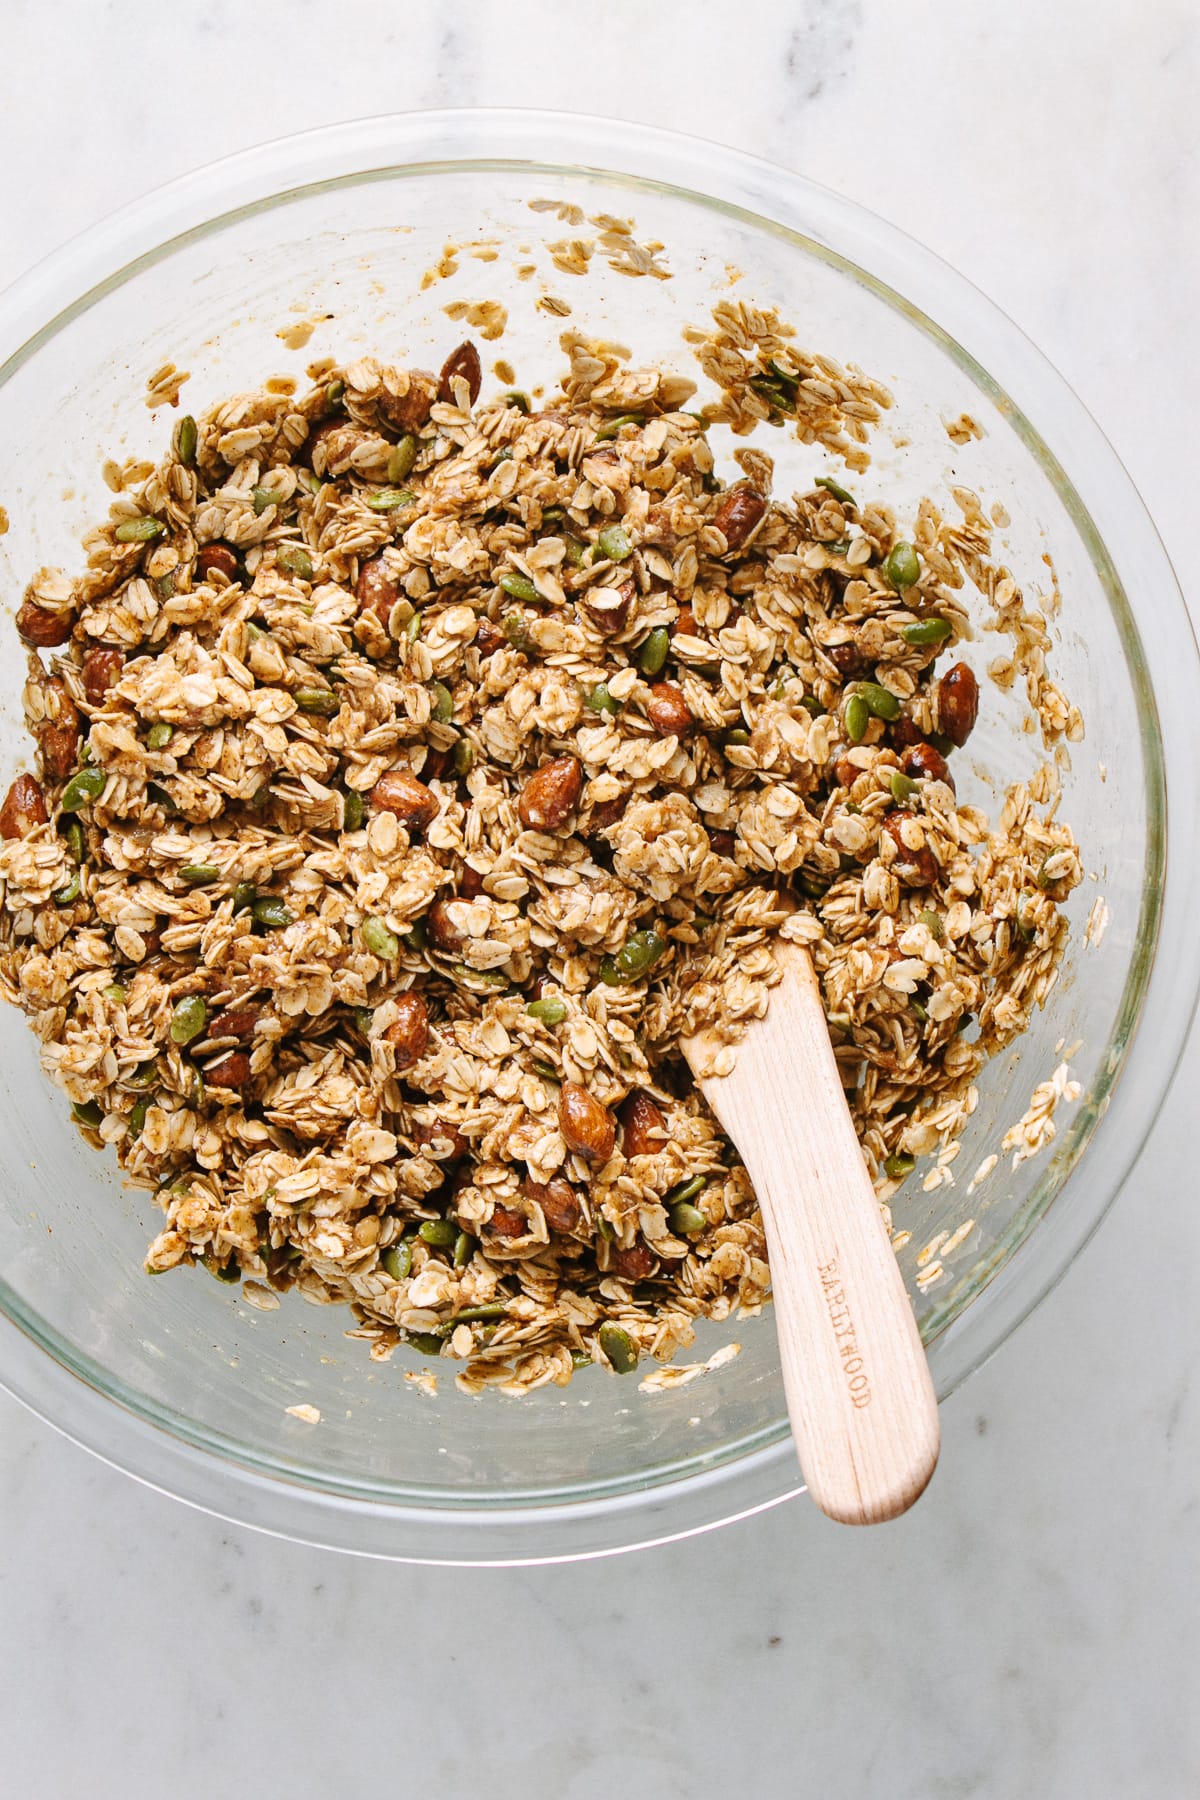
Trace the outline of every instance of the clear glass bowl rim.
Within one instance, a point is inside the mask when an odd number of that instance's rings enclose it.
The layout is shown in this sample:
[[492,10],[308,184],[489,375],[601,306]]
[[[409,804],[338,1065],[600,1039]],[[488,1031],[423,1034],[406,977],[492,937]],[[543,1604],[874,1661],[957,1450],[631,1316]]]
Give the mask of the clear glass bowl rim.
[[[735,211],[842,264],[937,340],[990,396],[1003,398],[1017,429],[1068,507],[1106,584],[1146,683],[1149,711],[1142,732],[1161,773],[1163,847],[1170,771],[1200,767],[1200,729],[1190,704],[1200,668],[1188,616],[1165,550],[1132,482],[1102,432],[1060,375],[998,308],[933,253],[862,207],[788,170],[710,141],[580,114],[511,109],[409,112],[347,122],[269,142],[201,168],[145,195],[68,242],[0,293],[0,384],[72,317],[148,263],[237,216],[287,202],[297,191],[463,165],[615,175],[626,183]],[[84,1370],[48,1328],[39,1328],[0,1281],[0,1384],[65,1435],[144,1482],[213,1513],[281,1536],[360,1554],[431,1563],[514,1564],[569,1560],[669,1541],[772,1506],[802,1491],[786,1432],[697,1473],[656,1472],[653,1484],[536,1506],[520,1504],[408,1505],[330,1490],[250,1465],[214,1440],[200,1443],[106,1390],[102,1371]],[[1056,1284],[1118,1194],[1160,1110],[1188,1033],[1200,982],[1200,936],[1187,930],[1187,891],[1199,867],[1200,821],[1185,799],[1171,811],[1171,849],[1161,895],[1146,897],[1143,912],[1151,928],[1141,998],[1120,1075],[1086,1144],[1090,1180],[1085,1190],[1074,1168],[1043,1179],[1020,1239],[1036,1225],[1037,1257],[1017,1247],[986,1284],[986,1301],[968,1304],[931,1345],[931,1363],[943,1399],[980,1366]],[[1137,567],[1154,604],[1132,620],[1118,570]],[[1172,961],[1151,953],[1154,941],[1176,947]],[[1102,538],[1093,514],[1112,522]]]

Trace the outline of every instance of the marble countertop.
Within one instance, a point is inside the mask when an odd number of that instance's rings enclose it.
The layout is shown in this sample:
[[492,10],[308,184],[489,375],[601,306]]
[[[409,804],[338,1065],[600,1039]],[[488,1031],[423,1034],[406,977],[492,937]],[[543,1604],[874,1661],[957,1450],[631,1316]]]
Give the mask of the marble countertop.
[[[1196,1601],[1200,1235],[1192,1115],[1200,1052],[1195,1034],[1173,1095],[1117,1208],[1051,1300],[945,1408],[943,1465],[926,1499],[900,1524],[864,1535],[831,1526],[803,1503],[652,1554],[540,1571],[439,1571],[359,1562],[259,1537],[191,1512],[97,1463],[0,1395],[0,1725],[6,1789],[41,1800],[204,1800],[235,1789],[312,1800],[386,1781],[458,1797],[483,1783],[493,1800],[687,1800],[729,1789],[907,1800],[1096,1800],[1129,1795],[1178,1800],[1200,1789],[1200,1746],[1190,1681],[1200,1647]],[[427,9],[291,0],[169,9],[145,0],[40,7],[7,5],[0,73],[0,281],[143,189],[200,162],[297,127],[401,107],[573,102],[723,139],[798,168],[907,227],[992,294],[1054,360],[1101,422],[1142,490],[1200,611],[1191,547],[1200,363],[1193,353],[1200,305],[1199,33],[1190,0],[1131,10],[1119,0],[1013,0],[1003,9],[918,0],[745,0],[735,9],[448,0]]]

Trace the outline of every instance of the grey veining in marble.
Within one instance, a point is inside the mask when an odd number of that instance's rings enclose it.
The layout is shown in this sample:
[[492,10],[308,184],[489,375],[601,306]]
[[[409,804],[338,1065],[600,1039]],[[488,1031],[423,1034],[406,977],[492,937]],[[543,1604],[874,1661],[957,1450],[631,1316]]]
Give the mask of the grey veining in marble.
[[[1200,1341],[1194,1109],[1200,1050],[1197,1040],[1123,1201],[1054,1297],[945,1410],[943,1465],[926,1500],[898,1526],[852,1535],[798,1506],[648,1556],[544,1571],[446,1572],[356,1563],[250,1535],[134,1486],[0,1399],[0,1786],[32,1800],[205,1800],[232,1791],[313,1800],[375,1788],[510,1800],[689,1800],[724,1792],[899,1800],[1182,1800],[1200,1791],[1196,1705]],[[859,199],[928,242],[997,299],[1056,361],[1098,417],[1140,484],[1191,591],[1200,303],[1200,39],[1191,0],[1066,0],[983,7],[942,0],[743,0],[734,8],[612,0],[598,8],[541,0],[387,8],[374,1],[261,0],[169,8],[146,0],[5,0],[0,78],[0,281],[154,181],[287,129],[398,107],[518,103],[585,107],[710,135],[789,164]]]

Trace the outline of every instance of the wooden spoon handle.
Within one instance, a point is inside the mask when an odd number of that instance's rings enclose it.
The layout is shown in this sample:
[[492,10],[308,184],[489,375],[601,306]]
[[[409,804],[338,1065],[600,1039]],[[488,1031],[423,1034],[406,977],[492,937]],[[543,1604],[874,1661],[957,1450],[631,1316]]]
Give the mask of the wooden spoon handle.
[[[782,1369],[796,1448],[810,1494],[827,1515],[847,1523],[870,1523],[897,1516],[919,1497],[936,1467],[939,1445],[937,1403],[916,1322],[848,1111],[810,958],[802,946],[778,946],[785,979],[773,992],[768,1017],[748,1030],[731,1076],[700,1079],[705,1097],[736,1144],[754,1183],[767,1232]],[[690,1060],[696,1039],[683,1045]]]

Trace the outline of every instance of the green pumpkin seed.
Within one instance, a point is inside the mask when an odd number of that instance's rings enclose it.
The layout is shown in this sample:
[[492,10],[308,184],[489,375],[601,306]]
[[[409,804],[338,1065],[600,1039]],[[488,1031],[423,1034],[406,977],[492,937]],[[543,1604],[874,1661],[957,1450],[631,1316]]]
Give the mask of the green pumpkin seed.
[[623,1374],[634,1371],[638,1364],[640,1352],[633,1338],[622,1328],[610,1322],[606,1322],[599,1328],[598,1339],[601,1350],[616,1373]]
[[672,1231],[678,1236],[692,1235],[706,1229],[709,1222],[706,1215],[696,1207],[680,1201],[670,1208],[669,1217]]
[[567,1016],[567,1006],[560,998],[549,996],[529,1003],[525,1009],[526,1013],[548,1027],[561,1023]]
[[389,483],[398,484],[403,483],[411,472],[417,460],[420,446],[417,438],[411,434],[406,434],[399,440],[389,456],[386,473]]
[[103,1122],[103,1114],[98,1104],[94,1100],[84,1103],[73,1103],[70,1110],[72,1119],[77,1123],[92,1129],[98,1128]]
[[901,804],[911,798],[917,791],[917,782],[899,770],[892,770],[889,780],[890,790],[893,798],[897,803]]
[[940,644],[947,640],[952,634],[953,628],[950,622],[940,616],[932,616],[917,622],[906,625],[901,629],[901,636],[909,645],[920,646]]
[[[461,1230],[455,1240],[452,1259],[452,1264],[455,1269],[465,1268],[469,1264],[475,1248],[476,1239],[466,1232]],[[478,1313],[478,1309],[472,1309],[473,1316]],[[458,1318],[462,1317],[461,1313]]]
[[662,1203],[668,1209],[675,1205],[692,1201],[703,1191],[712,1177],[706,1174],[698,1174],[679,1183],[664,1195]]
[[117,1004],[123,1003],[127,996],[127,990],[122,984],[112,983],[101,990],[103,996]]
[[417,919],[409,932],[404,935],[404,943],[412,952],[419,953],[424,951],[427,946],[428,938],[428,927],[426,918],[422,917]]
[[162,536],[165,532],[166,528],[163,522],[153,517],[144,516],[123,521],[115,527],[114,539],[120,543],[150,543]]
[[929,930],[935,941],[941,942],[944,938],[944,928],[942,920],[939,914],[932,910],[927,909],[919,912],[917,916],[917,922],[923,925]]
[[657,676],[665,665],[669,653],[670,643],[670,635],[667,627],[658,627],[651,631],[640,650],[638,664],[641,673],[648,677]]
[[86,842],[82,824],[78,819],[72,817],[59,822],[59,833],[64,839],[69,853],[76,864],[82,864],[85,856]]
[[340,406],[345,396],[345,381],[339,377],[330,381],[325,388],[325,399],[328,406],[336,408]]
[[276,550],[276,559],[279,567],[305,581],[312,581],[314,574],[314,565],[308,552],[302,545],[294,543],[281,543]]
[[135,1089],[143,1089],[149,1086],[155,1081],[157,1074],[157,1063],[155,1059],[149,1059],[136,1067],[124,1080],[123,1086]]
[[621,703],[611,695],[607,684],[601,683],[594,687],[586,697],[584,704],[590,710],[610,716],[617,716],[621,710]]
[[853,694],[846,700],[844,718],[847,735],[852,744],[860,744],[866,733],[870,718],[870,711],[866,701],[861,694]]
[[195,463],[198,439],[196,419],[191,415],[184,415],[178,424],[176,444],[178,460],[185,466],[190,467]]
[[364,945],[373,954],[385,961],[395,960],[399,955],[400,947],[399,940],[382,919],[371,915],[362,923],[361,934]]
[[173,727],[167,722],[156,722],[149,727],[146,736],[146,743],[148,748],[153,751],[161,750],[169,743],[173,735]]
[[440,1356],[443,1345],[444,1335],[433,1332],[409,1332],[406,1336],[406,1342],[421,1353],[433,1357]]
[[833,497],[843,504],[857,510],[857,504],[852,494],[831,477],[823,476],[817,478],[814,485],[827,491]]
[[298,709],[310,715],[332,718],[341,708],[341,699],[330,688],[302,688],[294,691],[293,698]]
[[608,985],[622,985],[640,979],[657,963],[667,948],[665,940],[653,929],[643,929],[633,933],[615,956],[603,958],[600,978]]
[[455,774],[461,777],[467,775],[473,766],[475,753],[473,743],[465,737],[459,739],[454,748],[452,758],[452,764]]
[[286,904],[277,898],[267,896],[254,899],[251,904],[251,914],[256,921],[270,929],[281,929],[293,923],[294,916]]
[[217,865],[203,864],[189,864],[181,867],[179,871],[181,880],[191,887],[211,885],[220,879],[222,872]]
[[149,1108],[154,1098],[150,1095],[145,1095],[137,1100],[129,1115],[127,1131],[130,1139],[137,1139],[141,1135]]
[[725,733],[723,739],[724,747],[747,747],[750,742],[750,732],[742,727],[735,727]]
[[544,1079],[548,1080],[557,1085],[561,1084],[563,1078],[558,1069],[552,1064],[542,1059],[534,1058],[531,1064],[533,1070]]
[[367,504],[372,511],[383,514],[387,514],[404,508],[414,503],[415,495],[411,490],[404,488],[385,488],[368,497]]
[[824,716],[826,710],[815,696],[805,694],[801,698],[800,703],[813,718]]
[[65,813],[76,812],[102,794],[107,783],[107,773],[101,768],[89,767],[78,771],[66,784],[60,802],[60,810]]
[[874,716],[886,721],[892,721],[900,715],[901,703],[898,697],[879,684],[871,682],[861,682],[858,690],[870,711]]
[[529,577],[516,570],[504,570],[498,578],[498,584],[503,591],[516,599],[529,603],[537,598],[537,591],[534,583]]
[[79,897],[81,886],[79,874],[77,870],[62,887],[53,891],[52,898],[55,904],[60,907],[70,905]]
[[190,995],[181,1000],[174,1009],[170,1029],[170,1037],[175,1044],[184,1045],[199,1036],[205,1028],[207,1021],[207,1010],[204,1000],[198,995]]
[[890,585],[897,591],[904,591],[916,585],[920,578],[920,563],[914,547],[908,542],[897,542],[892,547],[883,565],[883,574]]
[[239,913],[250,908],[256,897],[256,888],[254,884],[249,882],[238,882],[232,892],[233,909],[235,913]]
[[251,497],[254,511],[256,516],[262,516],[269,508],[282,506],[283,502],[281,497],[277,491],[267,486],[256,486],[252,491]]
[[632,554],[633,547],[632,542],[623,527],[619,525],[612,525],[600,530],[597,541],[598,548],[604,557],[615,562],[621,562]]
[[406,639],[410,644],[416,642],[422,630],[422,615],[420,611],[414,611],[405,628]]
[[503,630],[511,646],[518,651],[528,654],[533,650],[533,640],[529,629],[530,623],[529,616],[515,611],[506,614],[502,621]]
[[573,1348],[570,1353],[571,1364],[574,1369],[580,1369],[592,1366],[594,1360],[586,1351]]
[[503,397],[507,406],[518,410],[524,414],[528,415],[531,409],[529,396],[522,390],[510,390]]
[[891,1180],[903,1180],[915,1167],[915,1160],[913,1156],[897,1152],[884,1159],[884,1171]]
[[380,1257],[380,1264],[386,1274],[398,1281],[407,1279],[411,1272],[413,1259],[412,1242],[406,1237],[383,1251]]
[[319,494],[324,484],[321,478],[312,471],[307,469],[301,469],[296,471],[298,483],[307,494],[314,497]]
[[566,560],[571,567],[579,568],[583,566],[588,553],[589,547],[573,535],[566,535],[564,539]]
[[453,1221],[445,1219],[424,1220],[418,1227],[418,1236],[427,1244],[434,1247],[448,1247],[456,1242],[460,1229]]
[[431,718],[437,723],[447,723],[453,718],[454,706],[453,697],[449,688],[443,682],[435,682],[430,686],[431,708]]
[[463,1309],[454,1315],[452,1324],[480,1322],[502,1319],[507,1315],[507,1302],[495,1301]]
[[640,427],[644,422],[642,414],[626,413],[615,417],[604,424],[596,433],[596,442],[608,441],[618,437],[622,428],[627,425],[631,425]]
[[455,965],[451,971],[455,979],[468,984],[472,983],[486,988],[497,989],[506,988],[509,984],[509,979],[500,969],[486,970],[477,969],[461,962]]

